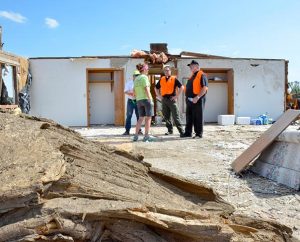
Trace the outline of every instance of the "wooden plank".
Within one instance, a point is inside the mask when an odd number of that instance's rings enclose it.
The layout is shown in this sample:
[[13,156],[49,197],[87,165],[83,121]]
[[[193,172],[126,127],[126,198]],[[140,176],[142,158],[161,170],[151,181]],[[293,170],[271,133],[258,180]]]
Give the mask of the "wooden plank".
[[14,65],[12,68],[12,78],[14,89],[14,104],[17,104],[17,106],[19,102],[18,97],[18,90],[19,86],[17,80],[17,73],[16,68]]
[[1,102],[2,90],[2,64],[0,61],[0,100]]
[[1,62],[5,64],[16,66],[19,66],[20,65],[18,57],[6,52],[0,50],[0,62]]
[[208,83],[212,84],[215,83],[225,83],[226,85],[227,81],[218,81],[208,80]]
[[115,71],[113,77],[115,85],[114,86],[114,92],[115,112],[115,125],[117,126],[124,125],[125,121],[125,114],[124,87],[124,71],[117,70],[119,71]]
[[26,84],[27,79],[28,75],[29,67],[29,63],[28,59],[20,57],[19,59],[20,65],[21,66],[17,67],[17,71],[19,75],[18,82],[18,90],[16,91],[20,92],[21,90]]
[[10,109],[8,110],[13,109],[19,108],[18,107],[18,105],[0,105],[0,111],[1,109],[4,110]]
[[201,68],[202,71],[206,73],[226,73],[231,70],[233,69],[230,68]]
[[285,113],[281,115],[277,121],[264,133],[245,151],[234,161],[231,165],[235,172],[239,173],[240,172],[248,165],[268,146],[272,143],[274,139],[294,121],[300,114],[300,110],[294,110],[290,109],[285,112]]
[[89,83],[111,83],[115,81],[112,80],[89,80]]
[[233,69],[229,70],[228,71],[227,75],[228,79],[228,114],[234,114],[234,76]]
[[87,68],[86,70],[86,100],[87,108],[86,106],[87,110],[87,127],[91,126],[90,125],[90,100],[89,81],[88,82],[89,78],[89,72]]
[[210,58],[225,59],[229,58],[230,57],[220,56],[213,55],[198,53],[186,51],[182,51],[180,54],[180,56],[188,56],[192,57],[205,58]]

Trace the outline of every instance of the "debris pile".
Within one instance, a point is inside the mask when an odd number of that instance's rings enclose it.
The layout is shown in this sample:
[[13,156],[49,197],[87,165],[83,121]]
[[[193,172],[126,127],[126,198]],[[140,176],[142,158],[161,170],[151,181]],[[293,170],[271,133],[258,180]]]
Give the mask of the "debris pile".
[[84,139],[77,133],[51,121],[27,116],[19,116],[0,112],[0,178],[1,182],[0,193],[0,241],[119,241],[273,241],[296,241],[291,235],[291,229],[278,223],[233,215],[234,208],[219,197],[212,189],[201,184],[152,167],[143,161],[141,155],[130,153]]
[[146,60],[147,61],[152,64],[163,64],[167,62],[168,62],[169,58],[168,57],[164,52],[156,53],[152,53],[139,50],[133,50],[131,53],[131,57],[141,58],[145,58]]

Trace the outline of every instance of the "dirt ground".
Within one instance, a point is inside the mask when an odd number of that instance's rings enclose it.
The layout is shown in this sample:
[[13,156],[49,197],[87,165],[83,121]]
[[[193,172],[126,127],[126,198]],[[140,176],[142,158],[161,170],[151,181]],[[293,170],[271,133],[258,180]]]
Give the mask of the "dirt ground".
[[[121,127],[105,126],[98,126],[90,128],[74,128],[85,137],[104,143],[109,144],[128,151],[143,152],[145,161],[151,163],[153,167],[157,167],[191,179],[195,179],[212,187],[219,193],[222,198],[236,207],[236,214],[249,215],[258,218],[275,220],[293,228],[294,236],[300,239],[300,192],[288,188],[266,179],[258,176],[250,171],[246,171],[240,176],[235,175],[230,166],[233,160],[237,157],[263,133],[270,126],[229,126],[205,125],[204,139],[180,138],[178,132],[173,135],[165,136],[166,128],[162,126],[152,127],[152,135],[157,137],[157,142],[146,143],[142,142],[142,135],[137,143],[131,141],[132,136],[121,136],[125,129]],[[288,127],[293,129],[296,127]]]

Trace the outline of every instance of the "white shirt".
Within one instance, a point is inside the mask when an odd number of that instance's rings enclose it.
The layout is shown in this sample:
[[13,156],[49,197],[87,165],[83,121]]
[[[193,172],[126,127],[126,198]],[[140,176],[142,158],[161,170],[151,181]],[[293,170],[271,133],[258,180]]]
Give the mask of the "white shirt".
[[[124,93],[125,92],[131,92],[129,91],[133,92],[134,88],[134,81],[132,80],[128,80],[125,85]],[[136,99],[131,96],[127,95],[129,99]]]

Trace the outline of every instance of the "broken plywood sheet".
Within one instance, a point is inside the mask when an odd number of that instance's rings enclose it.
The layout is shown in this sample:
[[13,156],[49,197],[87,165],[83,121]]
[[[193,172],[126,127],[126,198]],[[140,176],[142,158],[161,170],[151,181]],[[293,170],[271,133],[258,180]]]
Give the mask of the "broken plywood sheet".
[[277,136],[285,129],[300,115],[300,111],[298,110],[293,110],[291,109],[286,111],[283,115],[281,115],[279,119],[264,133],[245,151],[234,161],[231,165],[235,172],[239,173],[257,157],[258,157],[265,148],[270,145]]

